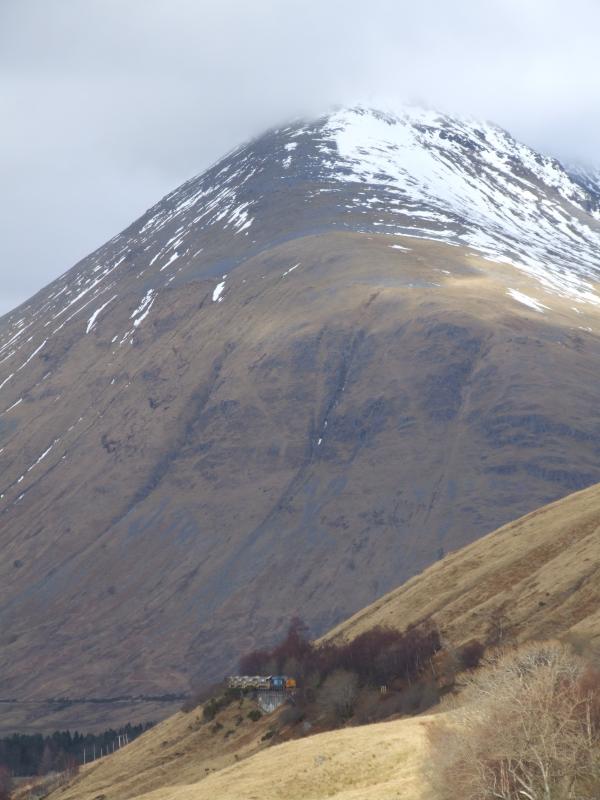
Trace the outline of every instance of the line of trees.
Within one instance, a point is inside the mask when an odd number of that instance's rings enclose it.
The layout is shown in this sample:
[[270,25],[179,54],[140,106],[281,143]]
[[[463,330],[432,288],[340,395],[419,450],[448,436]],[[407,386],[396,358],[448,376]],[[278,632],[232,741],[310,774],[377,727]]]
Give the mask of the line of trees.
[[[351,719],[358,724],[370,723],[396,715],[420,713],[436,704],[442,696],[453,691],[457,674],[476,668],[485,651],[485,645],[474,640],[457,649],[444,649],[438,630],[430,625],[412,626],[403,631],[381,626],[367,630],[350,641],[342,640],[317,643],[310,640],[308,628],[300,618],[293,618],[282,641],[273,647],[254,650],[240,658],[238,669],[242,675],[285,675],[295,678],[298,688],[290,698],[288,707],[280,714],[279,721],[285,726],[303,723],[302,730],[328,729]],[[210,722],[231,703],[239,699],[244,690],[229,688],[222,683],[209,686],[202,686],[194,692],[181,708],[185,713],[203,705],[203,720]]]
[[342,670],[356,674],[358,686],[379,686],[399,679],[409,683],[416,678],[442,646],[438,630],[412,627],[403,632],[391,628],[376,627],[361,634],[349,642],[328,642],[316,644],[309,639],[307,625],[301,620],[296,618],[291,621],[286,637],[272,649],[255,650],[241,658],[239,666],[241,674],[290,674],[305,683],[323,682],[332,673]]
[[6,774],[18,777],[41,775],[56,772],[74,771],[78,765],[112,751],[120,743],[133,740],[150,727],[151,723],[132,725],[128,724],[118,730],[110,729],[98,734],[82,734],[78,732],[58,731],[46,736],[39,734],[14,734],[0,739],[0,762]]
[[[299,687],[294,706],[283,715],[282,720],[290,723],[310,718],[327,727],[342,723],[354,717],[360,722],[372,721],[398,713],[412,713],[432,705],[439,699],[433,658],[443,649],[439,634],[435,628],[411,627],[402,632],[388,627],[375,627],[348,641],[316,643],[309,639],[307,626],[296,617],[291,622],[285,638],[273,648],[256,650],[240,658],[240,674],[284,674],[295,677]],[[385,687],[385,694],[381,694],[381,687]]]

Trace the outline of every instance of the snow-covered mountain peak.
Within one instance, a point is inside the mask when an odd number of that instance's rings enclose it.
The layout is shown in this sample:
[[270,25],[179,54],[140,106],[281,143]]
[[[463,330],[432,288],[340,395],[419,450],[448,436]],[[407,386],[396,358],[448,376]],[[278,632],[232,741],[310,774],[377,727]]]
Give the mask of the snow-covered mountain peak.
[[492,260],[509,262],[536,276],[547,289],[594,303],[600,302],[591,285],[600,277],[600,229],[595,218],[591,181],[575,180],[557,160],[541,155],[513,139],[506,131],[492,124],[443,115],[427,109],[405,108],[398,115],[361,107],[337,111],[329,117],[323,128],[324,168],[339,181],[365,185],[352,199],[352,207],[381,211],[378,227],[385,232],[442,240],[450,244],[467,244]]
[[[296,122],[242,145],[207,170],[169,193],[132,225],[66,273],[26,305],[4,318],[0,331],[0,359],[5,359],[6,374],[0,375],[0,388],[8,389],[21,364],[11,365],[43,350],[71,323],[84,335],[109,334],[104,319],[121,308],[126,322],[110,331],[110,338],[118,347],[130,344],[146,329],[165,291],[198,280],[213,281],[212,291],[253,256],[283,240],[339,230],[421,238],[467,248],[495,262],[508,263],[536,278],[546,291],[600,305],[595,286],[600,277],[600,175],[592,170],[566,170],[557,160],[538,154],[495,125],[408,106],[394,112],[358,107],[337,110],[317,120]],[[219,304],[226,301],[230,277],[219,295]]]

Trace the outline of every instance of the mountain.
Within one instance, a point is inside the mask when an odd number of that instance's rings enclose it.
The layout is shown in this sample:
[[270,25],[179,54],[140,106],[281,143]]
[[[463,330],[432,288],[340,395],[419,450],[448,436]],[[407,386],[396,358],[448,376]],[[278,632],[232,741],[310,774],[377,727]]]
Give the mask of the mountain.
[[[266,133],[172,192],[120,234],[0,321],[0,688],[4,730],[54,728],[59,713],[88,727],[128,715],[140,721],[174,706],[163,694],[187,692],[190,679],[208,681],[229,670],[240,654],[279,635],[291,615],[300,614],[318,635],[444,555],[538,506],[600,481],[599,273],[600,217],[597,184],[518,143],[496,126],[407,108],[394,115],[356,107]],[[106,700],[74,708],[48,699]]]

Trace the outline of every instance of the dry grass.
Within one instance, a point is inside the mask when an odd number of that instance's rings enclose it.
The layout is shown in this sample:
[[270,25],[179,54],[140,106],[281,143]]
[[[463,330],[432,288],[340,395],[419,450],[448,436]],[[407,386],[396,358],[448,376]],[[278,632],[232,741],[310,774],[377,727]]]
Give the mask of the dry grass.
[[334,797],[340,800],[430,800],[431,796],[423,780],[426,751],[426,729],[428,718],[415,718],[330,732],[276,746],[256,755],[240,764],[215,774],[198,783],[164,788],[140,796],[140,800],[244,800],[317,800]]
[[[226,768],[266,747],[266,743],[260,741],[274,718],[264,718],[255,724],[247,718],[247,713],[256,706],[248,700],[240,707],[237,702],[220,713],[213,723],[202,722],[201,709],[185,714],[180,712],[159,724],[126,747],[112,755],[81,769],[79,776],[70,783],[68,788],[54,792],[50,797],[65,800],[93,800],[103,795],[109,800],[127,800],[153,790],[166,791],[163,787],[181,783],[192,783],[204,778],[212,772]],[[214,722],[223,726],[215,731]],[[225,736],[228,731],[234,731],[230,736]],[[243,721],[236,725],[240,715]]]
[[[276,713],[255,724],[247,720],[225,741],[224,734],[229,724],[235,728],[237,704],[217,717],[224,728],[212,735],[210,724],[193,725],[198,714],[178,714],[156,727],[124,749],[83,769],[67,788],[59,789],[49,796],[49,800],[188,800],[307,800],[330,797],[346,800],[385,800],[395,798],[406,800],[431,800],[424,781],[424,762],[426,754],[428,717],[414,718],[328,732],[273,746],[261,742],[261,737],[276,720]],[[246,702],[243,712],[245,716],[251,704]]]

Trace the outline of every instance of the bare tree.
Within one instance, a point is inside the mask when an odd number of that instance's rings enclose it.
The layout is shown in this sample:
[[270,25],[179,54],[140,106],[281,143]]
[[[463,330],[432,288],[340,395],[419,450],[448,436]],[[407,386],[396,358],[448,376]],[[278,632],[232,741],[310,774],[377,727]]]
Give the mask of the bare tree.
[[358,677],[355,673],[345,670],[337,670],[327,677],[318,693],[318,701],[320,706],[339,721],[344,721],[352,716],[358,695]]
[[435,782],[442,797],[468,800],[598,800],[600,787],[600,679],[590,671],[584,662],[560,644],[530,646],[497,657],[482,670],[470,676],[464,698],[464,706],[455,713],[453,722],[442,729],[432,727],[431,732]]

